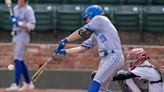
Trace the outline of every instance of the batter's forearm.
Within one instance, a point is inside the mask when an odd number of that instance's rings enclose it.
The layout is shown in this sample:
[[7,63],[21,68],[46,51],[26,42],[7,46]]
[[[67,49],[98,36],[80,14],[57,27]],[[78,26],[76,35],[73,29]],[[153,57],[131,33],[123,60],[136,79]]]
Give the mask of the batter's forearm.
[[66,49],[66,53],[69,54],[73,54],[81,52],[87,50],[86,48],[79,46],[80,47],[69,48],[71,49]]
[[23,23],[19,26],[28,30],[34,30],[35,26],[35,24],[33,24],[22,22]]
[[66,38],[68,41],[69,42],[71,42],[81,38],[85,38],[89,36],[92,36],[90,35],[94,32],[86,29],[87,28],[82,27],[80,28],[74,32]]
[[78,34],[78,30],[72,33],[72,34],[65,38],[69,41],[67,42],[71,42],[81,38],[82,37]]

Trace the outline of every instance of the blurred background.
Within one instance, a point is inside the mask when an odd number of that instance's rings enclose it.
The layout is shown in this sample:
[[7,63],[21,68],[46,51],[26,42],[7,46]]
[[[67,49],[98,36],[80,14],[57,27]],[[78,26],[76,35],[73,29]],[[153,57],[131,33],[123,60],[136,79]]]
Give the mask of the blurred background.
[[[153,64],[159,68],[162,65],[164,65],[164,4],[164,0],[29,0],[29,4],[31,5],[35,12],[36,18],[36,29],[31,32],[31,44],[28,45],[27,52],[25,59],[29,67],[31,75],[42,65],[53,52],[53,51],[56,46],[57,42],[74,31],[79,28],[84,24],[82,18],[85,8],[93,4],[97,4],[103,7],[106,16],[108,17],[118,30],[123,47],[124,54],[126,55],[127,51],[135,47],[141,47],[145,49],[150,57]],[[99,62],[99,58],[96,52],[96,48],[93,49],[86,52],[74,55],[67,55],[64,59],[56,60],[60,63],[52,62],[48,65],[47,70],[36,83],[37,88],[48,88],[71,89],[87,89],[89,85],[90,81],[90,72],[97,69]],[[9,23],[8,18],[9,14],[8,9],[4,3],[4,0],[0,0],[0,88],[7,87],[13,80],[13,71],[7,70],[7,66],[12,63],[13,63],[12,59],[13,51],[11,44],[11,36],[10,34],[12,26]],[[80,40],[67,45],[67,48],[77,46],[85,39]],[[113,90],[119,90],[118,86],[116,82],[112,82],[110,86]],[[12,0],[14,6],[18,0]]]

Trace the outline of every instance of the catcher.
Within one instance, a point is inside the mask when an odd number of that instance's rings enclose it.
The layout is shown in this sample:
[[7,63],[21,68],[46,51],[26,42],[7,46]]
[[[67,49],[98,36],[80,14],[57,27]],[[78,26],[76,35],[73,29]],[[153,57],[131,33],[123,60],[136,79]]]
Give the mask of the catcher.
[[162,72],[164,72],[164,66],[162,66],[160,67]]
[[[135,48],[131,50],[130,50],[127,55],[127,62],[129,66],[129,71],[122,71],[118,73],[117,74],[117,75],[113,77],[113,80],[123,80],[122,83],[123,84],[125,84],[123,88],[125,92],[163,92],[163,88],[162,87],[163,83],[162,77],[160,71],[159,71],[149,62],[149,58],[143,48]],[[144,82],[140,84],[138,84],[138,81],[134,81],[137,79],[138,80],[144,80]],[[147,86],[144,86],[146,85],[147,83]],[[147,87],[147,90],[146,88]]]

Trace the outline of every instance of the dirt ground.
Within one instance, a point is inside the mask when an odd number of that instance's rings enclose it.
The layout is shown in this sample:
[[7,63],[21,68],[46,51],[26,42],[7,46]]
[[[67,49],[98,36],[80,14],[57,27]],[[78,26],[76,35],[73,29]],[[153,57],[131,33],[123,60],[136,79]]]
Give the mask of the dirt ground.
[[[78,90],[74,89],[70,90],[71,89],[68,90],[64,89],[66,90],[60,89],[38,89],[25,91],[5,91],[4,89],[0,89],[0,92],[88,92],[85,90]],[[111,91],[114,92],[122,92],[120,91]]]

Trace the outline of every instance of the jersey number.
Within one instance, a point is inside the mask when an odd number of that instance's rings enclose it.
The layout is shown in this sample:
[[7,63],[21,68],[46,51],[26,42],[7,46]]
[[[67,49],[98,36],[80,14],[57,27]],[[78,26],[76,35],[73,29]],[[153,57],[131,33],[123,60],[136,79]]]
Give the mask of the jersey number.
[[99,39],[100,39],[103,44],[106,40],[107,42],[107,38],[103,35],[100,35]]

